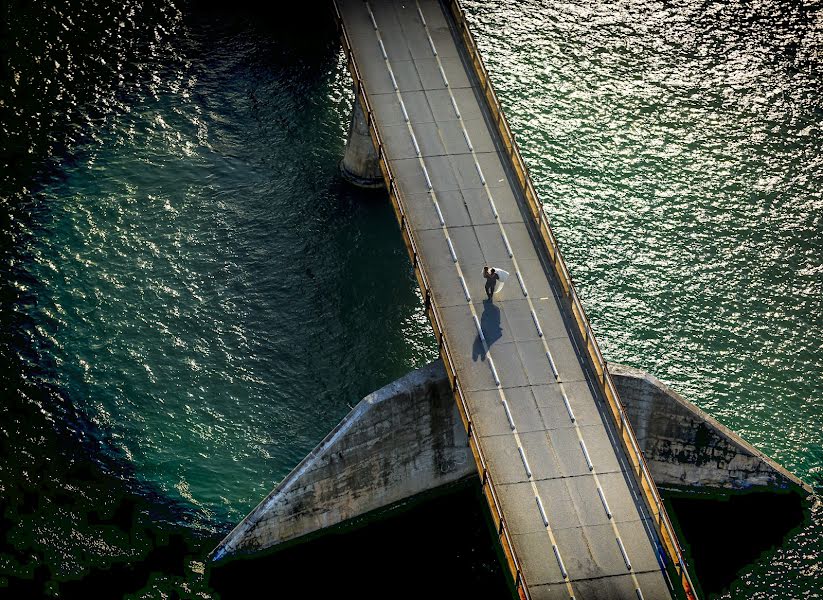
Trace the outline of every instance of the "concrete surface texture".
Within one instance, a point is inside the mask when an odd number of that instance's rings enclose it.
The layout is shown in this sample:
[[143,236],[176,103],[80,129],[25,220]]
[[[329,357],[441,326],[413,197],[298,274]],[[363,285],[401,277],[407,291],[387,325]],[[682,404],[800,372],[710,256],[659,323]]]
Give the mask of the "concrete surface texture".
[[[366,396],[217,548],[214,556],[250,554],[347,522],[465,478],[478,476],[443,364],[438,360]],[[792,487],[812,494],[808,486],[645,371],[613,363],[609,365],[657,483],[662,487],[677,486],[710,491],[759,487],[768,489]]]
[[[404,2],[347,0],[337,2],[394,179],[405,206],[405,217],[412,225],[420,268],[428,281],[474,428],[505,523],[521,579],[532,598],[667,598],[671,595],[658,560],[658,540],[639,487],[587,360],[578,349],[568,307],[528,213],[524,198],[475,75],[460,47],[452,19],[437,0]],[[498,266],[514,275],[492,302],[485,300],[483,265]]]
[[467,444],[466,432],[455,405],[442,363],[438,361],[403,377],[364,398],[326,437],[221,543],[213,553],[215,561],[226,555],[252,553],[330,527],[476,473]]
[[801,488],[811,495],[812,490],[788,471],[645,371],[617,364],[609,364],[609,368],[656,483],[660,486],[678,486],[723,489],[745,489],[754,487],[777,488]]
[[374,189],[380,189],[384,187],[383,177],[380,169],[379,162],[369,130],[365,115],[359,103],[355,102],[353,107],[348,136],[343,158],[340,163],[340,172],[347,181],[359,187]]

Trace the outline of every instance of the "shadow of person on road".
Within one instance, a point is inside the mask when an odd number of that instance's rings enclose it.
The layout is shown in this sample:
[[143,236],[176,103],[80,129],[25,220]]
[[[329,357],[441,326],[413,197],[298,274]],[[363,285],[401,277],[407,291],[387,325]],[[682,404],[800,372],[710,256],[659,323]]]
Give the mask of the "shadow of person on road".
[[480,320],[480,324],[483,335],[483,339],[478,333],[473,346],[473,361],[481,360],[485,360],[487,350],[496,341],[502,337],[501,316],[500,309],[489,299],[483,300],[483,311]]

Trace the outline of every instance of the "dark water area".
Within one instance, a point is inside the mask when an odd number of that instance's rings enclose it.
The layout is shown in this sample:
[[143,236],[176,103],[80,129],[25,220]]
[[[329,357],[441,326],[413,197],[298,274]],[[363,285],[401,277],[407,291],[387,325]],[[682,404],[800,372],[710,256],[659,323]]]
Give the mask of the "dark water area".
[[[664,492],[664,498],[669,514],[673,516],[676,529],[686,552],[700,588],[701,597],[718,598],[739,578],[742,572],[783,545],[788,537],[806,530],[806,535],[813,519],[811,515],[804,495],[787,491],[714,494],[710,495],[673,491]],[[780,587],[791,596],[789,590],[809,586],[814,582],[811,576],[807,582],[790,583],[772,581],[771,585]],[[814,508],[815,514],[821,510],[819,506]]]
[[461,598],[514,598],[495,539],[496,533],[477,479],[453,488],[447,493],[399,510],[398,514],[384,514],[380,520],[354,530],[345,530],[325,535],[305,545],[299,545],[267,555],[228,561],[211,570],[208,577],[210,585],[224,600],[247,598],[249,586],[264,586],[271,580],[287,582],[297,590],[304,585],[309,596],[354,596],[366,598],[410,597]]
[[[254,2],[0,2],[0,597],[217,597],[204,562],[207,553],[338,421],[360,397],[434,358],[435,349],[410,266],[386,198],[349,189],[338,176],[351,102],[350,87],[326,1],[260,7]],[[614,3],[600,6],[469,3],[473,25],[608,359],[647,368],[818,487],[823,473],[821,314],[821,9],[803,4]],[[493,595],[505,588],[481,504],[467,490],[385,522],[279,555],[277,590],[288,593],[316,577],[313,555],[338,579],[321,582],[331,591],[363,593],[364,580],[343,581],[347,566],[374,560],[386,580],[403,577],[420,594]],[[820,596],[823,523],[819,512],[779,549],[759,555],[721,595],[732,598],[814,598]]]

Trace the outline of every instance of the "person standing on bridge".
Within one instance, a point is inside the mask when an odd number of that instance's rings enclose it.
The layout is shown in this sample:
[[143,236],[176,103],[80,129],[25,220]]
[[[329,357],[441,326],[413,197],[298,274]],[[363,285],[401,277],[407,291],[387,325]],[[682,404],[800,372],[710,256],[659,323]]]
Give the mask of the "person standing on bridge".
[[496,272],[494,268],[491,268],[487,266],[484,266],[483,273],[484,278],[486,279],[485,288],[489,300],[491,300],[495,290],[496,284],[500,277]]

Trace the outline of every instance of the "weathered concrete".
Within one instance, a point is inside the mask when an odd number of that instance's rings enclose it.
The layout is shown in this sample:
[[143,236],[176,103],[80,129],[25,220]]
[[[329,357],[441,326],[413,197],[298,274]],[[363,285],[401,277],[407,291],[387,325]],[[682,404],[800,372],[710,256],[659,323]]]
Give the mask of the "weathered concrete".
[[660,487],[671,486],[728,489],[744,489],[756,487],[775,488],[801,488],[811,494],[811,489],[781,466],[651,375],[642,370],[611,363],[609,368],[655,482]]
[[477,473],[467,446],[467,436],[454,402],[442,363],[438,361],[403,377],[364,398],[294,470],[222,541],[213,554],[215,561],[225,555],[252,553],[340,523]]
[[341,173],[346,180],[359,187],[377,189],[384,187],[383,177],[379,164],[379,160],[370,135],[368,124],[360,104],[355,97],[353,105],[348,137],[343,158],[339,164]]
[[[388,385],[363,399],[341,422],[214,551],[215,560],[225,555],[251,553],[348,521],[458,480],[478,475],[442,363],[438,360]],[[645,371],[611,363],[610,370],[647,459],[653,477],[658,485],[723,490],[757,487],[776,488],[796,487],[810,494],[812,490],[801,481]]]

